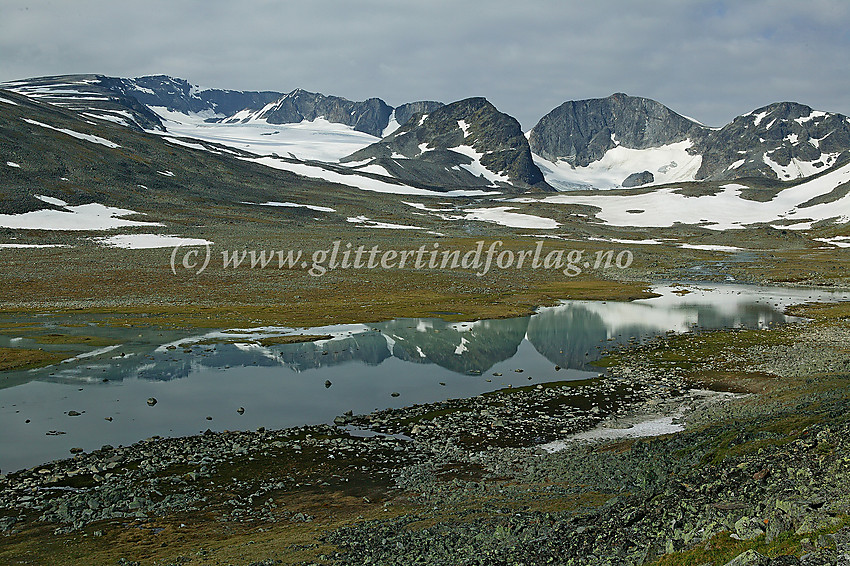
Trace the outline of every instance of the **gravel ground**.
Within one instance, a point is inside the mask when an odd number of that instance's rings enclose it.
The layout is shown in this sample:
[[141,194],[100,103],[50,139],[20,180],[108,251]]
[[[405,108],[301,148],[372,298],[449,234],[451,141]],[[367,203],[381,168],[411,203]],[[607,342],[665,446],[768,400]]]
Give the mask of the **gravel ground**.
[[[366,520],[325,533],[323,540],[338,550],[319,557],[324,564],[519,564],[620,565],[649,563],[664,555],[690,549],[729,553],[718,541],[752,542],[753,550],[711,564],[850,564],[850,432],[848,391],[834,382],[850,377],[849,329],[801,324],[792,346],[754,346],[737,361],[746,369],[792,378],[806,376],[808,387],[787,395],[722,394],[691,388],[682,369],[661,369],[643,361],[640,347],[622,352],[621,362],[598,380],[576,384],[563,382],[362,415],[341,415],[334,426],[314,426],[280,431],[228,432],[173,439],[150,439],[128,447],[110,447],[0,478],[0,528],[8,535],[37,522],[54,524],[57,535],[108,522],[145,521],[155,516],[203,511],[214,513],[218,521],[263,524],[309,522],[313,517],[285,509],[279,497],[296,489],[332,489],[364,479],[385,481],[387,493],[402,494],[415,510],[380,520]],[[575,434],[590,430],[624,430],[654,419],[684,430],[651,438],[579,439]],[[254,472],[270,461],[291,460],[288,474]],[[769,545],[792,539],[804,556],[777,556],[783,547]],[[381,433],[370,437],[350,436],[352,427]],[[557,451],[543,450],[540,445],[564,439]],[[305,464],[332,463],[334,473]]]

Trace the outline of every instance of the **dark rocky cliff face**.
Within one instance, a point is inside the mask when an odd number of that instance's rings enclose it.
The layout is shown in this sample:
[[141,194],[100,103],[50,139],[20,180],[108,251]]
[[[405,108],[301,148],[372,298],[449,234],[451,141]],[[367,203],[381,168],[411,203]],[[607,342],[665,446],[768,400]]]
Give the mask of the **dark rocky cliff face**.
[[445,105],[441,102],[429,101],[419,101],[410,103],[403,104],[395,108],[395,120],[402,126],[406,124],[414,114],[428,114]]
[[488,171],[506,177],[512,185],[525,189],[531,187],[550,190],[539,168],[533,163],[529,146],[518,122],[513,118],[499,111],[487,100],[479,97],[466,99],[437,108],[428,114],[420,113],[412,115],[406,124],[391,135],[343,159],[343,162],[370,160],[384,167],[394,175],[406,181],[409,175],[425,176],[427,183],[442,184],[452,187],[476,187],[491,186],[491,182],[460,166],[472,164],[473,159],[464,153],[470,151],[460,147],[468,148],[481,155],[480,162]]
[[296,123],[306,120],[312,121],[321,117],[331,122],[344,124],[379,138],[387,125],[393,109],[382,100],[375,97],[359,103],[335,96],[327,96],[298,89],[280,98],[272,107],[254,116],[275,124]]
[[312,121],[318,118],[323,118],[331,122],[350,126],[354,129],[380,138],[388,125],[394,110],[396,121],[400,124],[405,124],[413,114],[431,111],[443,105],[439,102],[423,101],[404,104],[394,109],[379,98],[372,98],[358,102],[339,97],[309,92],[302,89],[298,89],[277,99],[276,103],[248,117],[239,118],[238,120],[263,119],[272,124],[298,123],[304,120]]
[[605,98],[565,102],[542,118],[530,133],[529,141],[532,152],[552,161],[562,159],[576,166],[585,166],[594,161],[601,159],[608,150],[620,145],[627,148],[642,149],[670,144],[689,139],[698,139],[709,133],[709,129],[674,112],[665,106],[653,100],[618,93]]

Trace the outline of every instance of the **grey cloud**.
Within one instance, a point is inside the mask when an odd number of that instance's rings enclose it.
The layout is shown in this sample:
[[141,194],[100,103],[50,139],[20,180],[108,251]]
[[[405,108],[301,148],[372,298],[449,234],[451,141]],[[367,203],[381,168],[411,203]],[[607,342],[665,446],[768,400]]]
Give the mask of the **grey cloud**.
[[795,100],[820,108],[850,114],[848,59],[850,4],[840,0],[723,2],[664,0],[626,3],[612,0],[590,3],[542,0],[525,4],[507,0],[406,2],[395,0],[326,0],[295,2],[154,1],[134,4],[83,0],[67,3],[5,1],[0,26],[0,80],[76,72],[93,72],[123,76],[163,73],[185,78],[196,84],[226,88],[288,90],[299,87],[357,99],[378,96],[393,104],[420,99],[451,101],[470,96],[484,95],[530,129],[541,116],[565,100],[606,96],[617,91],[653,98],[682,113],[712,125],[723,124],[736,115],[777,100]]

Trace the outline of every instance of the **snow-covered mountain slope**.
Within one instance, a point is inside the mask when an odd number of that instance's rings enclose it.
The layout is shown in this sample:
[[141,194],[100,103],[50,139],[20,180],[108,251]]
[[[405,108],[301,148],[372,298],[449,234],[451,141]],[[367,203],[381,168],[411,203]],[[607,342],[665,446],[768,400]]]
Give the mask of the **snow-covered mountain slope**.
[[110,121],[133,128],[201,139],[264,155],[274,153],[335,162],[340,158],[372,143],[403,125],[414,114],[439,108],[443,103],[428,101],[407,103],[394,108],[377,98],[359,102],[298,89],[287,94],[273,91],[240,91],[197,87],[186,80],[160,75],[128,79],[98,75],[68,75],[21,80],[1,85],[10,90],[81,113],[91,119]]
[[105,122],[164,135],[169,143],[201,149],[213,143],[260,155],[317,162],[346,165],[360,175],[393,178],[418,189],[437,190],[545,189],[610,188],[657,185],[695,181],[733,181],[737,180],[794,181],[821,174],[850,158],[850,118],[789,102],[775,103],[738,117],[722,128],[710,128],[649,99],[618,94],[604,98],[565,102],[546,115],[524,136],[518,134],[518,123],[479,98],[456,102],[448,112],[440,102],[421,101],[392,107],[376,97],[358,102],[297,89],[288,93],[201,88],[181,79],[159,75],[129,79],[94,75],[67,75],[15,81],[0,86],[38,101],[69,110],[92,123]]
[[381,137],[403,125],[415,112],[429,112],[443,105],[439,102],[423,101],[405,104],[397,108],[392,108],[379,98],[373,98],[363,101],[357,102],[334,96],[329,96],[297,89],[267,104],[258,110],[245,109],[221,120],[225,124],[240,123],[246,124],[255,123],[279,125],[283,124],[308,123],[320,120],[346,126],[355,131],[365,133],[375,137]]
[[677,224],[698,225],[715,230],[739,229],[756,224],[768,224],[789,229],[809,229],[817,222],[850,223],[850,164],[845,164],[819,176],[780,190],[772,199],[765,201],[747,198],[748,185],[733,183],[723,184],[715,194],[692,196],[679,188],[659,188],[649,192],[643,190],[628,194],[615,194],[597,193],[584,195],[577,193],[552,196],[541,199],[520,198],[514,201],[569,205],[581,204],[598,208],[596,218],[606,224],[617,226],[650,227],[670,227]]
[[694,151],[704,156],[696,179],[725,180],[746,177],[758,177],[788,181],[807,177],[823,171],[835,164],[838,156],[850,150],[850,118],[840,114],[817,111],[807,106],[791,102],[773,103],[736,118],[729,124],[705,137],[696,144]]
[[775,103],[738,117],[723,128],[709,128],[652,100],[616,94],[606,98],[566,102],[548,114],[527,134],[535,159],[550,184],[560,189],[584,188],[609,188],[665,184],[670,182],[731,180],[749,178],[788,181],[810,177],[835,165],[842,154],[850,153],[850,119],[843,115],[818,111],[800,104],[789,102]]
[[260,155],[270,155],[274,154],[306,160],[333,162],[380,139],[355,130],[350,126],[330,122],[323,118],[289,124],[270,124],[260,118],[246,121],[222,121],[210,122],[201,115],[174,112],[162,107],[152,108],[161,118],[167,134],[197,139],[232,147]]
[[297,89],[267,104],[257,111],[243,110],[223,120],[226,123],[240,123],[258,122],[270,124],[284,124],[310,122],[320,119],[330,122],[350,126],[353,130],[379,137],[388,124],[393,109],[381,99],[373,98],[360,102],[356,102],[338,97],[309,92],[302,89]]
[[441,107],[428,114],[422,113],[413,115],[406,124],[385,138],[343,159],[342,162],[357,168],[379,171],[406,182],[416,180],[435,186],[458,188],[500,188],[513,192],[535,188],[550,190],[540,170],[533,162],[527,141],[515,119],[500,112],[484,98],[470,98]]
[[65,76],[46,77],[3,83],[0,87],[25,96],[37,101],[46,103],[79,113],[83,118],[111,122],[138,130],[163,130],[159,116],[135,98],[113,90],[102,83],[102,77],[95,75],[63,75]]
[[255,110],[281,97],[282,93],[274,91],[242,91],[210,88],[206,88],[191,84],[187,80],[161,75],[155,75],[128,79],[112,77],[99,77],[101,83],[104,87],[134,98],[148,107],[164,107],[172,111],[187,114],[200,114],[212,119],[228,116],[246,109]]
[[586,188],[610,188],[628,185],[628,176],[647,171],[652,174],[652,179],[645,183],[636,183],[632,186],[648,184],[661,184],[694,180],[702,160],[701,155],[691,155],[687,150],[693,146],[691,139],[647,149],[636,149],[618,146],[606,151],[601,159],[589,163],[583,167],[576,167],[563,160],[553,162],[533,153],[534,162],[541,170],[547,182],[556,189],[563,190]]

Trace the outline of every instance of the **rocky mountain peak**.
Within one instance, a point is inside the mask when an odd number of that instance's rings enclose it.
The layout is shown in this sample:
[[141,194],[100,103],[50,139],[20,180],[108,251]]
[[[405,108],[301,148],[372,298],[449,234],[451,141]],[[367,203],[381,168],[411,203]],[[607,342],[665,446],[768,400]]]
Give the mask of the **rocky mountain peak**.
[[601,159],[607,151],[618,146],[635,149],[657,147],[703,136],[707,132],[707,128],[651,99],[630,96],[623,93],[616,93],[605,98],[567,101],[544,116],[530,132],[529,141],[532,151],[551,161],[564,160],[574,166],[583,167],[594,161]]
[[793,102],[777,102],[737,117],[730,123],[701,140],[695,145],[694,150],[703,156],[702,164],[697,174],[697,179],[731,179],[745,177],[761,177],[770,179],[789,180],[810,176],[835,164],[839,156],[850,149],[850,119],[843,115],[814,110],[808,106]]
[[[384,167],[392,174],[403,179],[414,169],[420,176],[426,173],[430,183],[456,187],[516,185],[523,188],[535,187],[549,190],[538,167],[533,163],[528,143],[517,120],[499,111],[484,97],[473,97],[442,106],[429,113],[420,112],[412,115],[406,124],[387,137],[343,159],[343,162],[371,161]],[[416,167],[400,166],[401,161],[417,161]]]

